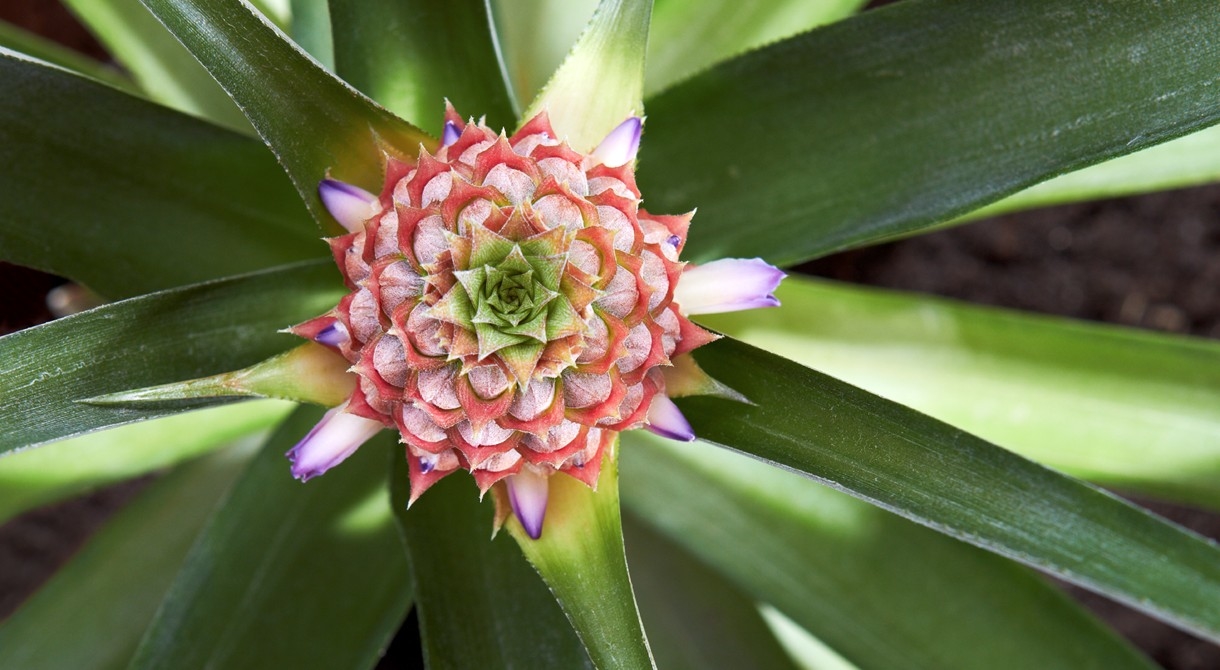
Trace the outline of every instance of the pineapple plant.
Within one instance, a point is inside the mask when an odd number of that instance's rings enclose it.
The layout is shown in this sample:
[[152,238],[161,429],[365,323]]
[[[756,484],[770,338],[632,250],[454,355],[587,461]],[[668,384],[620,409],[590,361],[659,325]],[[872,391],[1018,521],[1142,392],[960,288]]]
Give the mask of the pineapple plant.
[[111,482],[156,471],[162,475],[0,628],[0,667],[374,666],[396,632],[417,632],[429,667],[1149,667],[1148,660],[1028,568],[1087,587],[1207,639],[1220,640],[1220,548],[1101,489],[1099,485],[1216,507],[1216,344],[1039,318],[787,277],[777,267],[978,217],[981,213],[1215,180],[1220,10],[1190,2],[1080,3],[908,0],[865,12],[857,2],[414,2],[331,0],[65,0],[109,45],[125,71],[75,58],[15,30],[0,30],[1,259],[57,273],[89,289],[100,305],[0,339],[0,513],[7,515]]

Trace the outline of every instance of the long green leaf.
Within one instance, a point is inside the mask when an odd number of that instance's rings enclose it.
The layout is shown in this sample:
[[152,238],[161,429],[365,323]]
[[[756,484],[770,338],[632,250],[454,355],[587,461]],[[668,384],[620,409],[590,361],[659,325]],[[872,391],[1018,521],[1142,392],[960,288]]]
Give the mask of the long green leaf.
[[1213,640],[1220,640],[1220,547],[1092,486],[1042,467],[941,422],[774,355],[727,338],[698,350],[695,357],[707,372],[757,403],[748,405],[707,398],[681,399],[679,403],[701,438],[811,476],[875,504],[963,540],[1020,561],[1116,599]]
[[966,305],[939,299],[788,277],[777,293],[783,309],[711,316],[705,322],[738,338],[926,413],[1021,454],[1086,479],[1131,490],[1220,508],[1220,344],[1206,341]]
[[395,442],[389,433],[383,433],[323,477],[303,484],[292,479],[284,452],[317,422],[323,410],[304,406],[290,417],[244,472],[192,548],[136,654],[131,668],[238,667],[314,667],[337,668],[372,667],[410,607],[409,574],[389,505],[389,494],[385,484],[386,455]]
[[858,667],[943,670],[1010,669],[1151,668],[1147,661],[1063,594],[1031,572],[1004,559],[956,541],[799,476],[705,444],[680,445],[635,432],[624,440],[623,473],[624,501],[636,515],[725,575],[756,599],[770,603]]
[[767,2],[742,2],[731,0],[655,0],[650,32],[645,93],[651,95],[717,63],[741,53],[849,16],[866,4],[866,0],[774,0]]
[[328,0],[290,0],[291,14],[291,34],[295,42],[325,68],[334,71],[334,49]]
[[691,669],[696,670],[763,668],[770,670],[795,670],[796,666],[781,646],[756,608],[754,600],[713,570],[634,516],[623,514],[623,529],[638,602],[658,668],[665,670]]
[[742,56],[648,100],[649,122],[642,147],[639,181],[651,211],[681,212],[699,208],[687,253],[692,260],[759,255],[777,263],[789,263],[923,229],[1051,177],[1183,135],[1220,121],[1220,4],[1184,1],[1112,3],[1104,8],[1057,1],[911,0],[868,12]]
[[576,479],[565,475],[550,477],[546,516],[540,538],[532,539],[514,515],[505,526],[552,591],[584,644],[595,666],[604,670],[619,668],[626,670],[654,667],[654,663],[636,605],[628,572],[623,541],[618,491],[617,445],[607,450],[595,491]]
[[117,298],[249,271],[327,254],[297,197],[270,154],[258,142],[171,111],[89,80],[0,48],[0,77],[7,93],[0,98],[0,258],[74,278],[108,297]]
[[1051,179],[970,213],[964,218],[971,219],[1030,208],[1086,200],[1116,197],[1154,191],[1193,186],[1220,180],[1220,126],[1214,126],[1165,143]]
[[598,0],[489,0],[505,67],[517,100],[533,100],[573,47],[598,6]]
[[279,159],[317,220],[332,231],[339,228],[322,205],[316,190],[319,182],[328,175],[380,193],[385,151],[396,151],[414,159],[421,144],[434,149],[436,140],[377,105],[326,71],[246,4],[229,0],[141,0],[213,75],[240,106]]
[[173,465],[216,449],[238,438],[272,427],[284,418],[292,404],[276,401],[258,401],[208,409],[125,426],[0,457],[0,524],[26,510]]
[[0,454],[102,428],[183,411],[184,406],[144,407],[139,409],[96,407],[78,401],[100,395],[242,368],[300,343],[298,338],[276,332],[332,308],[342,290],[329,263],[314,262],[155,294],[108,305],[0,338]]
[[57,43],[4,21],[0,21],[0,46],[61,67],[103,82],[129,93],[138,94],[135,83],[117,69],[82,55]]
[[247,134],[252,134],[252,129],[239,109],[209,75],[137,0],[63,0],[66,4],[97,37],[107,49],[133,76],[144,92],[152,99],[179,110],[214,122]]
[[81,551],[0,628],[0,667],[33,670],[72,668],[125,669],[196,536],[220,498],[227,492],[254,450],[243,445],[182,465],[153,485],[114,518]]
[[652,0],[601,0],[591,21],[563,63],[526,110],[523,121],[546,110],[557,134],[579,151],[591,151],[616,126],[632,115],[642,115],[644,68]]
[[779,641],[803,670],[861,670],[845,659],[837,652],[772,606],[763,604],[758,609]]
[[293,16],[292,5],[292,0],[249,0],[251,5],[255,8],[267,18],[281,30],[286,31],[290,30]]
[[336,72],[345,80],[395,113],[438,135],[443,127],[444,100],[448,99],[461,114],[478,117],[486,114],[490,127],[512,127],[516,116],[493,40],[491,21],[485,0],[330,0],[335,46]]
[[393,479],[394,504],[409,556],[425,657],[430,669],[499,668],[593,668],[587,654],[551,593],[511,539],[503,534],[491,539],[493,515],[490,500],[480,504],[477,488],[466,474],[451,475],[433,486],[407,511],[409,493],[406,460],[396,454]]

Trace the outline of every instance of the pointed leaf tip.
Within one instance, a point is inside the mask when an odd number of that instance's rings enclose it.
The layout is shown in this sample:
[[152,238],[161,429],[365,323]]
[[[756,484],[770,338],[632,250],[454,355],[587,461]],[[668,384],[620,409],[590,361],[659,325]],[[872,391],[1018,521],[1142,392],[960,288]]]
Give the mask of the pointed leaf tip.
[[328,411],[314,428],[286,454],[291,464],[292,475],[303,482],[324,473],[350,456],[359,447],[383,428],[381,423],[346,412],[347,402]]
[[326,179],[320,182],[318,189],[319,197],[330,214],[349,232],[356,232],[362,229],[366,221],[376,215],[380,207],[379,197],[359,187],[333,179]]
[[696,266],[689,266],[685,269],[675,290],[674,300],[680,305],[683,313],[688,315],[718,313],[765,307],[774,307],[780,304],[773,292],[786,276],[784,272],[758,258],[748,259],[723,259]]
[[541,537],[548,499],[549,475],[540,474],[527,467],[516,474],[506,478],[510,504],[514,513],[530,538],[536,540]]
[[657,394],[653,399],[649,409],[647,430],[660,436],[679,441],[688,442],[695,440],[696,436],[690,424],[677,406],[667,395]]
[[639,147],[642,133],[643,119],[637,116],[632,116],[620,124],[606,136],[593,152],[591,156],[594,160],[612,168],[622,166],[635,160]]

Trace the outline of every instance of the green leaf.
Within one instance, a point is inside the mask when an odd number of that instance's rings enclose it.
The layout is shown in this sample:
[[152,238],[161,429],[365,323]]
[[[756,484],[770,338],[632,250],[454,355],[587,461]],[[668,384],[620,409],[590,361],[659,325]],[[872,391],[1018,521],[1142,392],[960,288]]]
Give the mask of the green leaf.
[[380,193],[385,151],[395,151],[414,159],[421,144],[435,150],[436,141],[368,99],[323,69],[245,4],[226,0],[141,0],[196,56],[240,106],[280,160],[315,218],[325,227],[338,231],[338,225],[324,208],[317,193],[318,183],[328,175]]
[[169,467],[211,451],[246,435],[270,428],[283,419],[292,405],[274,401],[260,401],[208,409],[125,426],[0,457],[0,524],[24,511],[150,472]]
[[940,299],[789,277],[777,292],[784,308],[701,317],[711,327],[947,422],[1011,450],[1077,476],[1146,494],[1220,507],[1220,344],[1215,342],[966,305]]
[[449,2],[437,0],[330,0],[334,30],[336,71],[342,78],[395,113],[438,135],[444,126],[444,99],[448,99],[462,115],[478,117],[486,114],[490,127],[512,127],[516,116],[493,40],[491,21],[485,0],[464,0]]
[[652,0],[602,0],[591,21],[563,63],[522,115],[525,121],[546,110],[558,137],[566,140],[578,151],[592,151],[609,132],[630,116],[642,115],[644,67]]
[[7,94],[0,97],[0,164],[3,174],[0,202],[0,258],[76,279],[112,299],[249,271],[327,254],[295,193],[270,154],[258,142],[171,111],[90,80],[0,49],[0,76]]
[[757,600],[770,603],[859,668],[955,669],[1148,668],[1153,667],[1127,644],[1054,587],[1023,567],[949,538],[799,476],[704,444],[678,444],[637,431],[624,438],[623,499],[635,516],[648,523],[719,571]]
[[342,291],[330,262],[313,262],[160,293],[103,306],[0,338],[0,427],[0,453],[72,436],[105,427],[161,416],[185,409],[176,405],[136,409],[102,408],[78,402],[98,395],[242,368],[300,343],[300,339],[277,331],[332,308]]
[[965,218],[974,219],[1017,210],[1094,199],[1108,198],[1197,185],[1220,180],[1220,126],[1214,126],[1165,143],[1051,179],[970,213]]
[[514,514],[509,516],[506,527],[553,593],[584,644],[595,666],[604,670],[615,668],[633,669],[655,667],[636,605],[627,566],[623,541],[618,492],[617,444],[607,449],[595,491],[573,477],[556,475],[550,477],[546,516],[540,537],[532,540]]
[[293,16],[291,4],[293,0],[249,0],[251,5],[272,22],[276,27],[282,31],[286,31],[290,29]]
[[50,63],[103,82],[132,94],[139,94],[133,81],[116,69],[80,54],[57,43],[4,21],[0,21],[0,47],[5,47],[34,58]]
[[297,44],[327,70],[334,71],[334,50],[331,26],[331,16],[327,0],[290,0],[291,14],[291,35]]
[[770,670],[795,670],[795,666],[755,607],[754,600],[689,553],[630,514],[623,514],[623,528],[636,597],[658,667],[663,669],[766,668]]
[[480,504],[478,491],[470,477],[460,472],[436,483],[407,511],[409,492],[406,459],[394,456],[393,502],[408,552],[425,657],[429,668],[593,668],[586,652],[547,587],[508,536],[490,537],[494,515],[489,501]]
[[125,668],[199,531],[220,498],[227,492],[254,450],[245,446],[232,448],[180,466],[145,491],[118,514],[60,571],[0,627],[0,667],[32,670],[68,668]]
[[597,8],[599,0],[489,0],[504,65],[517,100],[532,100],[569,53]]
[[1050,177],[1184,135],[1220,119],[1220,4],[1135,2],[1096,7],[1056,1],[915,0],[870,11],[737,58],[650,99],[638,178],[650,211],[683,212],[698,207],[687,253],[690,260],[759,255],[780,265],[925,229]]
[[136,408],[204,398],[247,397],[269,398],[334,407],[349,399],[357,384],[358,376],[350,372],[351,363],[338,352],[315,342],[308,342],[244,369],[197,379],[97,396],[81,401],[92,405]]
[[217,123],[246,134],[252,134],[252,129],[236,105],[193,58],[137,0],[63,0],[67,5],[131,74],[144,92],[152,99],[176,109]]
[[736,2],[732,0],[655,0],[650,32],[647,62],[646,94],[651,95],[724,60],[747,51],[850,16],[867,4],[866,0],[775,0],[768,2]]
[[759,605],[759,610],[777,638],[792,657],[805,670],[860,670],[857,666],[850,663],[834,650],[770,605]]
[[706,372],[758,404],[746,405],[708,398],[684,398],[677,401],[700,437],[818,479],[879,506],[957,538],[1017,560],[1130,605],[1170,623],[1213,640],[1220,640],[1220,547],[1094,487],[1042,467],[941,422],[774,355],[727,338],[697,350],[695,357]]
[[396,443],[390,432],[379,435],[326,475],[304,484],[292,479],[284,453],[320,419],[323,410],[305,406],[291,416],[254,459],[198,537],[141,644],[130,668],[239,667],[317,667],[338,668],[371,667],[399,626],[411,605],[408,569],[390,510],[385,478],[386,456]]

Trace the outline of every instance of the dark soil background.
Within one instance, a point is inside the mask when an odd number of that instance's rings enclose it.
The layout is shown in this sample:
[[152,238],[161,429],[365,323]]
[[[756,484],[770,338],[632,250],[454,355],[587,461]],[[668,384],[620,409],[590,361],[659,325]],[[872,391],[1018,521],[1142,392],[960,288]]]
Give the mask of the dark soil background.
[[[980,303],[1214,338],[1220,336],[1220,184],[1140,197],[1059,207],[1006,216],[916,238],[825,258],[799,268],[804,272],[845,281],[942,295]],[[0,528],[0,620],[9,614],[71,555],[108,516],[139,490],[136,482],[25,514]],[[1220,669],[1220,648],[1089,593],[1066,588],[1168,670]],[[63,281],[44,274],[0,263],[0,335],[52,319],[45,303],[46,292]],[[60,5],[47,0],[5,0],[0,5],[0,18],[57,40],[84,53],[104,59],[106,53]],[[1220,515],[1146,501],[1153,510],[1205,535],[1220,539]],[[395,642],[385,666],[417,655],[409,635]]]

